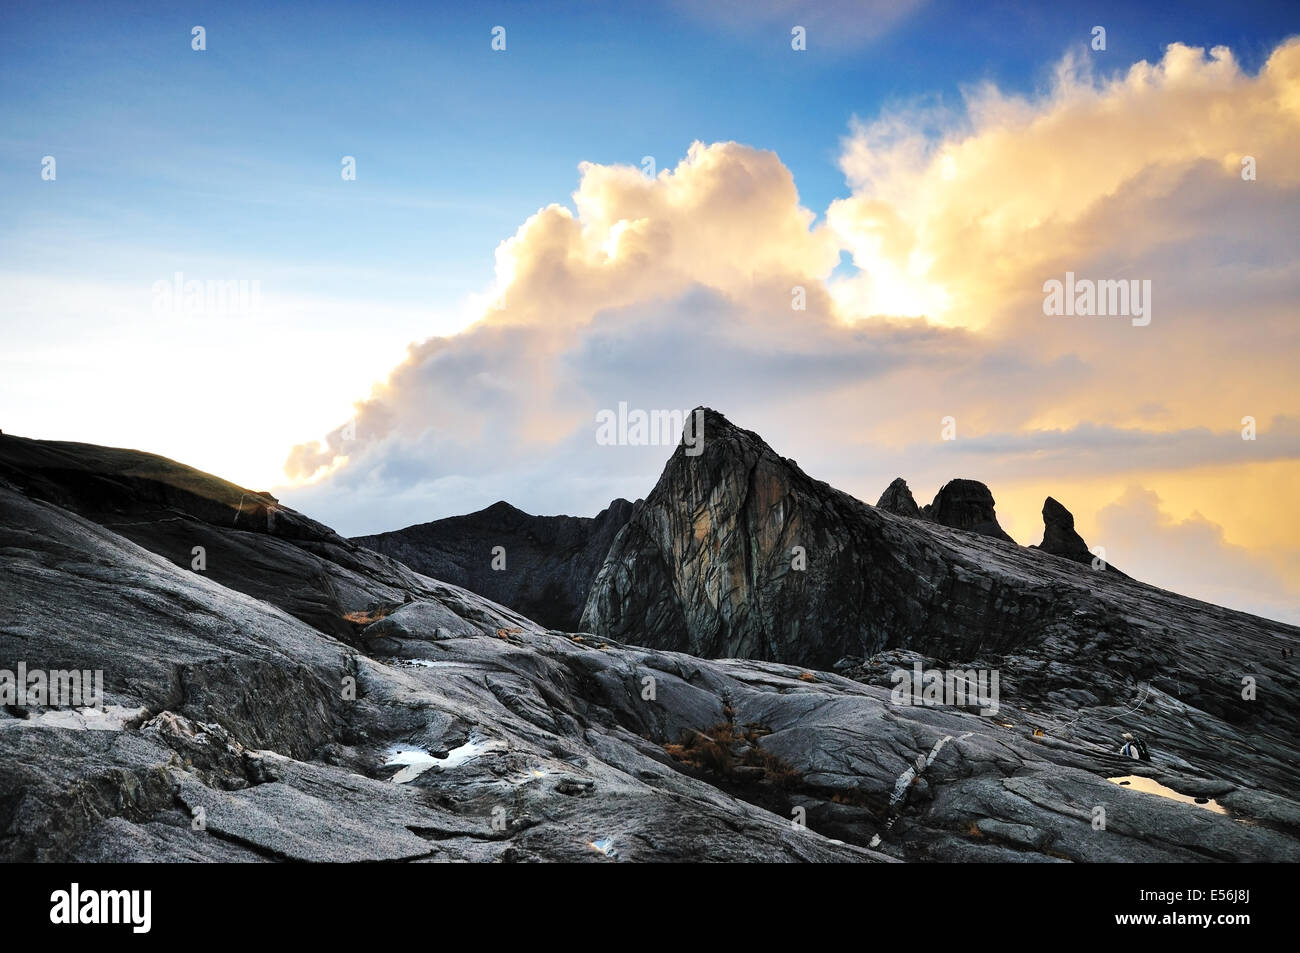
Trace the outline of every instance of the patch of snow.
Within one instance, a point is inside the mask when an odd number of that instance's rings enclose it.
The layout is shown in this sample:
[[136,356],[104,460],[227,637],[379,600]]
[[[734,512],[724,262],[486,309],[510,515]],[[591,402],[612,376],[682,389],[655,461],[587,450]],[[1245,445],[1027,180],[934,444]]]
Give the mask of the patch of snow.
[[429,668],[468,668],[472,667],[469,663],[449,661],[436,661],[417,658],[415,659],[402,659],[398,660],[398,665],[407,666]]
[[396,783],[406,783],[418,777],[430,769],[449,770],[460,766],[472,759],[488,751],[495,750],[501,746],[496,742],[471,739],[464,744],[449,751],[445,758],[438,758],[426,750],[417,746],[407,745],[393,746],[388,751],[389,757],[384,767],[402,767],[390,780]]
[[38,714],[29,714],[27,718],[0,721],[0,728],[15,727],[53,727],[71,730],[122,731],[128,722],[144,714],[145,707],[129,708],[122,706],[111,705],[104,708],[56,709],[43,710]]

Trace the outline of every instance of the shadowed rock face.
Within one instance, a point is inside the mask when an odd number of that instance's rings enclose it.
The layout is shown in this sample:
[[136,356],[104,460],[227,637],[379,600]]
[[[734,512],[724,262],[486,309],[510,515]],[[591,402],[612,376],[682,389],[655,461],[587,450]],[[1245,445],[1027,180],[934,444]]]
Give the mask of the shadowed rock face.
[[342,638],[350,637],[357,627],[345,617],[382,601],[402,600],[416,585],[410,569],[345,539],[323,525],[279,503],[270,494],[254,492],[160,456],[128,450],[0,435],[0,477],[32,498],[47,501],[92,520],[189,571],[201,554],[205,577],[274,605],[321,631]]
[[[549,630],[509,610],[341,540],[297,514],[273,518],[294,536],[230,525],[225,483],[158,457],[73,444],[0,447],[0,668],[103,669],[106,713],[29,702],[0,708],[0,859],[73,861],[684,860],[717,861],[1283,861],[1300,859],[1300,805],[1293,800],[1300,754],[1293,667],[1280,650],[1300,643],[1300,630],[1200,603],[975,535],[874,510],[767,457],[758,438],[715,421],[711,432],[753,464],[751,476],[707,483],[719,461],[670,483],[707,552],[729,553],[727,540],[752,525],[720,506],[728,488],[749,487],[736,511],[767,514],[765,547],[785,546],[780,525],[797,516],[800,536],[847,517],[886,584],[925,574],[903,597],[924,608],[928,587],[953,600],[969,586],[986,594],[985,613],[1025,590],[1063,607],[1006,653],[981,640],[944,657],[899,648],[839,664],[842,675],[757,660],[714,660]],[[1000,707],[986,718],[964,704],[907,705],[894,677],[917,666],[1000,670]],[[227,567],[223,582],[174,558],[172,525],[244,548],[249,568]],[[1139,772],[1185,795],[1216,799],[1229,816],[1118,786],[1106,778]],[[290,607],[362,606],[340,639],[271,601]],[[1118,757],[1118,732],[1139,730],[1152,751],[1149,763]],[[1241,672],[1258,680],[1258,700],[1240,699]],[[1101,598],[1080,598],[1080,578],[1094,582]],[[1104,835],[1091,827],[1097,805],[1107,809]],[[791,827],[792,807],[806,810],[807,830]],[[202,807],[205,829],[190,826]]]
[[[1073,514],[1061,504],[1049,495],[1045,501],[1042,511],[1044,523],[1044,535],[1042,541],[1037,548],[1044,552],[1092,567],[1095,557],[1081,536],[1075,531]],[[1104,563],[1104,569],[1109,572],[1124,575],[1108,563]]]
[[900,477],[893,481],[881,496],[876,505],[880,509],[902,516],[917,518],[921,515],[918,507],[905,480]]
[[1001,528],[995,515],[995,502],[989,488],[984,484],[977,481],[965,479],[954,479],[945,484],[940,490],[932,503],[926,506],[922,512],[925,517],[945,526],[977,533],[1010,542],[1015,542]]
[[[628,520],[634,504],[619,498],[594,518],[531,516],[504,502],[471,514],[426,523],[376,535],[356,537],[353,542],[395,558],[420,573],[458,585],[507,606],[553,629],[576,630],[589,588],[617,533]],[[504,569],[493,568],[494,548],[504,548]]]

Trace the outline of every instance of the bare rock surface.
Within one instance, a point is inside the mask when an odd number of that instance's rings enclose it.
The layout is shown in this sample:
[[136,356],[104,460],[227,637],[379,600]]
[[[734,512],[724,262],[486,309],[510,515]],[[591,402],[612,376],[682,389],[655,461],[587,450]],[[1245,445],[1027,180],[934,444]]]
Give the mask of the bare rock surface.
[[[72,713],[44,704],[11,705],[0,714],[0,857],[7,860],[360,861],[485,861],[1300,860],[1294,673],[1277,651],[1298,641],[1296,629],[1205,605],[1106,574],[1101,595],[1081,584],[1079,568],[990,538],[877,511],[756,454],[739,510],[724,507],[726,480],[678,500],[692,535],[721,562],[733,535],[759,527],[773,552],[803,538],[816,565],[820,507],[850,520],[865,556],[844,555],[846,566],[903,589],[871,604],[890,623],[849,644],[806,630],[814,645],[870,648],[837,656],[836,674],[808,664],[739,658],[710,659],[595,632],[555,632],[470,592],[428,578],[289,515],[293,534],[229,525],[230,506],[203,503],[206,476],[171,463],[166,485],[189,483],[198,498],[157,499],[158,488],[118,482],[109,504],[85,499],[113,487],[116,469],[153,464],[93,447],[58,474],[40,465],[33,474],[0,451],[0,669],[102,669],[105,695],[98,710]],[[898,692],[897,672],[952,664],[1000,670],[998,711],[980,715],[977,704],[920,704]],[[185,541],[170,525],[253,553],[257,570],[194,571],[173,550]],[[680,613],[682,566],[692,566],[689,546],[656,570]],[[1139,727],[1153,750],[1149,763],[1119,757],[1115,733]],[[640,507],[627,529],[649,553],[660,532]],[[1107,780],[1139,774],[1185,797],[1176,801]],[[1257,680],[1257,699],[1242,701],[1239,682],[1247,672]],[[1224,814],[1194,802],[1213,797]]]

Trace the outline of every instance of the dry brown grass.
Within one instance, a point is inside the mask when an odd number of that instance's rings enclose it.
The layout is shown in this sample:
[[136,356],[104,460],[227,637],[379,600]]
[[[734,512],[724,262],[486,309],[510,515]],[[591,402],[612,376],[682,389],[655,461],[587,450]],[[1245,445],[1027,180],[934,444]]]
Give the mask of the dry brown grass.
[[389,610],[383,609],[377,609],[375,610],[361,610],[345,613],[342,618],[349,622],[359,625],[368,625],[384,618],[389,614]]
[[724,777],[739,780],[742,773],[749,776],[752,772],[737,770],[743,768],[760,768],[762,772],[761,781],[781,787],[790,787],[801,781],[798,772],[775,755],[758,746],[759,739],[770,732],[765,726],[747,725],[741,732],[732,721],[717,723],[705,732],[687,731],[680,743],[663,745],[665,752],[676,761],[696,769]]
[[760,748],[755,748],[759,755],[760,765],[764,770],[764,780],[769,783],[782,788],[788,788],[796,786],[802,779],[797,770],[773,754]]

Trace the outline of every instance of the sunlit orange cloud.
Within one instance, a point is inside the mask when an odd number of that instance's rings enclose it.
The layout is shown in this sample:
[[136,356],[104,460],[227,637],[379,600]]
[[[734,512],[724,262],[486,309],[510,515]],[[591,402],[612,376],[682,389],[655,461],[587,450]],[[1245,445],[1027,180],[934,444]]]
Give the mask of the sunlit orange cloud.
[[1242,156],[1250,155],[1262,171],[1253,186],[1263,191],[1292,190],[1300,178],[1300,40],[1278,48],[1257,76],[1243,74],[1228,47],[1205,50],[1172,43],[1159,63],[1140,62],[1121,75],[1097,82],[1086,53],[1067,56],[1058,68],[1052,92],[1037,102],[1005,95],[989,84],[969,91],[966,113],[942,139],[927,138],[922,130],[934,126],[935,116],[904,111],[856,125],[841,162],[854,194],[831,205],[827,221],[853,254],[861,273],[833,285],[837,302],[847,314],[927,314],[936,321],[979,327],[992,322],[1040,276],[1057,274],[1060,264],[1081,263],[1101,249],[1125,244],[1131,253],[1175,239],[1167,223],[1129,213],[1121,234],[1108,227],[1115,220],[1097,212],[1120,197],[1133,210],[1166,201],[1188,169],[1205,162],[1214,166],[1222,186],[1241,187]]
[[[1232,513],[1229,525],[1224,526],[1227,541],[1250,548],[1272,564],[1279,573],[1291,572],[1286,551],[1295,545],[1294,526],[1279,516],[1285,507],[1280,504],[1300,481],[1300,463],[1284,462],[1201,468],[1187,471],[1125,472],[1112,478],[1062,479],[1052,481],[1050,493],[1074,512],[1078,529],[1089,542],[1102,543],[1097,513],[1124,495],[1130,486],[1159,486],[1161,509],[1173,519],[1184,520],[1196,514]],[[1042,526],[1040,512],[1045,494],[1041,481],[1025,482],[1000,481],[997,486],[998,511],[1007,515],[1019,541],[1026,544],[1040,542]],[[1230,511],[1220,504],[1225,499],[1234,501]]]

